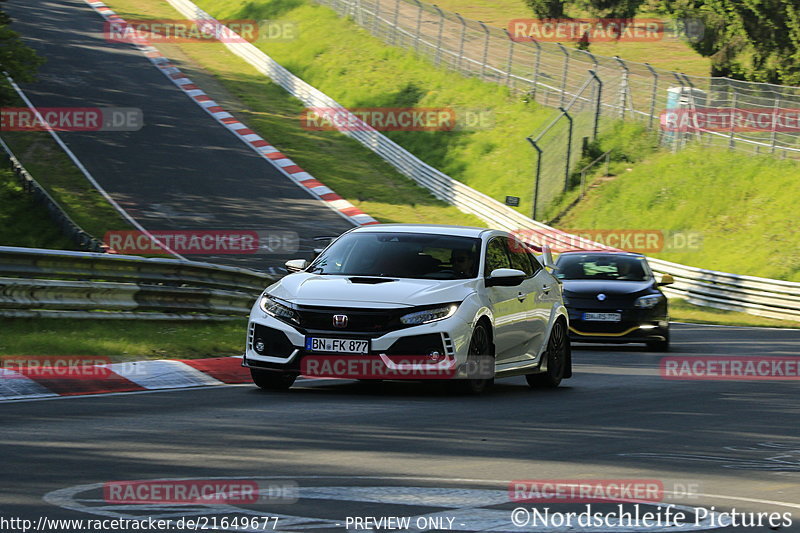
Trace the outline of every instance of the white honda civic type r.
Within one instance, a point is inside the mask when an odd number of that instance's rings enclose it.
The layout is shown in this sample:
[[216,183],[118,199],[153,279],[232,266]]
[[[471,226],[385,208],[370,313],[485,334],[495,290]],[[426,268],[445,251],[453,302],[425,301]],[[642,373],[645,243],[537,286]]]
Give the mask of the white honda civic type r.
[[[403,369],[394,356],[417,356],[415,370],[450,368],[449,381],[465,392],[479,393],[498,377],[524,375],[531,386],[556,387],[572,374],[570,348],[567,334],[568,320],[560,283],[527,247],[506,232],[488,229],[452,226],[389,224],[358,227],[339,236],[309,264],[305,259],[286,262],[291,273],[267,288],[251,308],[243,366],[250,368],[254,383],[263,389],[289,389],[299,374],[306,374],[304,362],[318,356],[361,357],[387,370],[387,375],[371,374],[367,377],[391,379]],[[550,264],[549,252],[543,255]]]

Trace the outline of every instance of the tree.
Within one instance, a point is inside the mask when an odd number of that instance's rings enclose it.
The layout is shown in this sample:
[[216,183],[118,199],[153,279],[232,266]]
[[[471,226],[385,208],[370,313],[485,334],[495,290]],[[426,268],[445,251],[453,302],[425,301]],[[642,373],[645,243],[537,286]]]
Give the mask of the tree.
[[794,85],[800,84],[800,7],[795,0],[762,0],[758,1],[726,0],[674,0],[666,3],[669,11],[680,18],[693,18],[701,20],[706,29],[703,38],[692,45],[698,52],[712,58],[712,74],[746,80]]
[[586,10],[596,17],[607,18],[615,18],[628,19],[634,17],[645,0],[575,0],[575,5]]
[[[11,19],[2,9],[0,4],[0,71],[4,71],[18,82],[27,82],[34,81],[37,69],[44,61],[29,47],[23,44],[18,33],[10,29]],[[6,105],[12,102],[14,98],[14,92],[3,77],[0,80],[0,105]],[[7,0],[0,0],[1,3]]]
[[556,19],[564,17],[564,2],[557,0],[525,0],[526,4],[532,9],[537,18],[544,19]]

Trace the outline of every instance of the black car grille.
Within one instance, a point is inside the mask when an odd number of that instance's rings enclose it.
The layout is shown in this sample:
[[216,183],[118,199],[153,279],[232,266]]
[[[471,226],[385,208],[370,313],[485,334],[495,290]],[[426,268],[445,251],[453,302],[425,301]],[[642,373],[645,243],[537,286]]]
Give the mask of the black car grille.
[[429,355],[435,352],[443,356],[445,352],[441,334],[436,333],[434,334],[429,334],[409,336],[400,338],[386,351],[387,355],[418,356],[425,355]]
[[[325,307],[306,307],[296,309],[300,319],[300,327],[306,330],[315,330],[336,331],[344,333],[362,332],[367,333],[381,333],[408,327],[400,322],[400,317],[410,312],[410,309],[395,309],[383,310]],[[333,315],[347,315],[347,324],[343,327],[334,327]]]

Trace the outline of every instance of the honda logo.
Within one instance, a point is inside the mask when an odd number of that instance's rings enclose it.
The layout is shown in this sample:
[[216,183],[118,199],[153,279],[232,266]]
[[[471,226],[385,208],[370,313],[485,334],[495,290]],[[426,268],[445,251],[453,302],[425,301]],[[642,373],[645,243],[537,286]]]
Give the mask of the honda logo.
[[343,328],[347,327],[348,321],[348,316],[346,315],[333,315],[333,326],[337,328]]

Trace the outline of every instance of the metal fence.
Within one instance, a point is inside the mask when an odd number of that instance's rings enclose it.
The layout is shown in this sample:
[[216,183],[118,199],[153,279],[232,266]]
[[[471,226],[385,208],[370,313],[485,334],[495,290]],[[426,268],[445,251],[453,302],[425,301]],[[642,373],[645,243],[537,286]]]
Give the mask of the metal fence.
[[254,300],[266,286],[277,279],[261,272],[240,268],[183,260],[12,247],[0,247],[0,317],[59,317],[105,319],[188,320],[219,320],[242,319],[247,316]]
[[[800,109],[800,88],[735,80],[727,78],[694,76],[654,68],[648,64],[601,56],[553,42],[521,42],[513,40],[508,32],[416,0],[314,0],[352,19],[377,37],[390,44],[413,50],[433,60],[435,64],[506,86],[513,90],[528,93],[538,102],[547,106],[562,107],[580,93],[589,71],[596,73],[603,86],[601,114],[611,118],[642,120],[649,128],[659,128],[665,110],[711,108],[732,112],[743,109],[765,110],[778,114],[781,109]],[[785,157],[800,158],[800,130],[782,131],[779,121],[772,121],[772,125],[754,132],[683,128],[664,136],[664,141],[675,149],[683,148],[689,138],[702,140],[704,144],[721,146],[753,153],[770,153]]]

